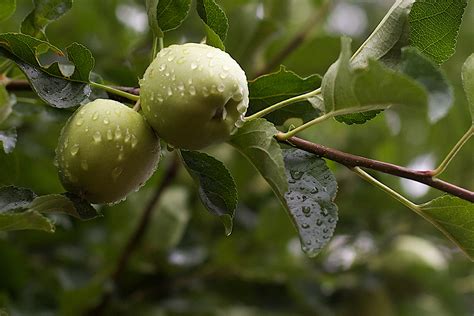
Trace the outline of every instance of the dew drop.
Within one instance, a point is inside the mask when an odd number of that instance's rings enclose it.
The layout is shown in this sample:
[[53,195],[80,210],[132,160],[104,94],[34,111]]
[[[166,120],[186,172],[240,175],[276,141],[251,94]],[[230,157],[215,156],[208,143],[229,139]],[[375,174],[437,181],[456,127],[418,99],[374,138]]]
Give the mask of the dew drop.
[[171,55],[169,56],[168,56],[167,60],[170,62],[174,60],[175,58],[175,56]]
[[158,68],[159,71],[161,72],[165,70],[166,68],[166,64],[160,64],[160,66]]
[[226,65],[224,65],[223,68],[223,70],[227,71],[230,70],[230,67]]
[[223,79],[227,78],[228,77],[228,73],[224,72],[221,72],[219,75],[220,78]]
[[113,180],[117,180],[118,177],[122,174],[123,170],[121,167],[117,167],[112,170],[112,176]]
[[99,114],[97,113],[99,112],[94,112],[93,117],[92,115],[92,120],[97,120]]
[[310,192],[313,194],[315,194],[319,192],[319,189],[316,187],[314,187]]
[[122,138],[122,132],[119,126],[118,125],[115,131],[115,139],[118,140]]
[[70,152],[72,156],[76,156],[79,151],[79,144],[75,144],[71,147]]
[[198,68],[198,65],[195,63],[191,63],[191,69],[194,70]]
[[308,206],[303,206],[302,208],[302,212],[305,214],[307,214],[311,212],[311,208]]
[[189,94],[193,96],[196,95],[196,90],[194,86],[192,85],[191,84],[188,88],[188,92],[191,93]]
[[175,62],[178,64],[182,64],[186,61],[185,57],[181,57]]
[[103,121],[104,124],[107,125],[109,124],[109,119],[108,118],[104,118]]
[[334,223],[335,221],[335,219],[333,218],[329,218],[328,221],[330,223]]
[[69,139],[66,137],[64,141],[64,148],[67,148],[68,147]]
[[321,216],[322,215],[325,217],[329,215],[329,213],[327,209],[326,208],[322,208],[321,212]]
[[245,114],[247,110],[248,106],[248,105],[243,102],[240,102],[237,106],[237,111],[241,114]]
[[96,131],[93,135],[93,139],[95,143],[100,143],[102,139],[102,136],[100,132],[98,131]]
[[317,219],[316,224],[317,226],[321,226],[323,223],[324,222],[320,219]]
[[222,93],[223,91],[224,93],[225,87],[223,84],[219,84],[217,88],[218,91]]
[[81,163],[81,168],[84,170],[88,170],[89,167],[87,162],[86,160],[82,160]]
[[125,136],[124,140],[127,144],[130,140],[130,132],[128,128],[125,130]]
[[84,131],[87,133],[89,130],[89,128],[87,126]]
[[177,89],[180,91],[184,91],[185,87],[183,83],[181,82],[177,85]]
[[81,118],[80,118],[76,121],[76,124],[77,126],[81,126],[84,122],[85,121]]
[[205,55],[209,58],[212,58],[213,56],[214,55],[210,52]]
[[113,130],[109,129],[107,131],[107,138],[109,141],[113,139],[112,131]]
[[210,93],[209,92],[208,88],[207,87],[203,87],[202,92],[204,97],[208,97]]
[[304,229],[308,229],[310,227],[309,224],[305,223],[304,223],[300,226]]
[[235,122],[235,126],[238,128],[242,127],[244,125],[244,121],[241,119],[240,119]]
[[168,96],[172,96],[173,95],[173,91],[172,91],[171,87],[168,87],[168,88],[167,92]]
[[134,148],[136,146],[138,141],[135,135],[132,134],[131,137],[131,147]]
[[300,180],[302,178],[303,174],[303,172],[295,170],[291,171],[290,172],[291,177],[295,180]]

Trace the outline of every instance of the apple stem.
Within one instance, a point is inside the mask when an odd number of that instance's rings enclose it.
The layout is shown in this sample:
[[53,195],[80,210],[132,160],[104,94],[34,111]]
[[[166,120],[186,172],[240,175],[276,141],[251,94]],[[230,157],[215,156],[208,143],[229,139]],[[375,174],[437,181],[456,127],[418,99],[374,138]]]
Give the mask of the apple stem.
[[137,112],[140,111],[141,107],[140,104],[140,100],[138,100],[135,104],[133,108],[133,110]]
[[117,89],[109,86],[94,82],[93,83],[92,81],[88,83],[93,87],[107,91],[107,92],[121,96],[135,102],[139,101],[139,96],[129,93]]

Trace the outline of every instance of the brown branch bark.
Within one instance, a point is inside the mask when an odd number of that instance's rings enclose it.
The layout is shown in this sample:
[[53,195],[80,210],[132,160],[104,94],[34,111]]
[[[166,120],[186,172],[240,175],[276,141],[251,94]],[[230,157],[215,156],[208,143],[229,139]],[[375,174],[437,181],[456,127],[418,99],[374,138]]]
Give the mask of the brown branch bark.
[[286,141],[295,147],[339,163],[350,168],[359,167],[366,168],[408,179],[425,184],[429,186],[471,202],[474,202],[474,192],[468,190],[450,183],[433,177],[433,171],[431,170],[422,171],[410,169],[393,164],[379,161],[347,153],[318,144],[313,143],[297,137],[291,137]]
[[[163,192],[173,181],[177,173],[179,166],[179,160],[176,154],[172,162],[168,167],[160,184],[156,189],[153,195],[147,205],[142,215],[138,224],[121,253],[119,257],[115,268],[111,274],[109,279],[115,287],[118,283],[121,275],[126,268],[128,263],[134,252],[138,247],[146,232],[149,224],[151,216]],[[111,290],[103,294],[101,299],[98,304],[87,312],[88,315],[102,315],[109,303],[113,293]]]
[[[374,170],[415,181],[429,186],[471,202],[474,202],[474,192],[468,190],[437,178],[433,177],[433,170],[422,171],[409,169],[404,167],[363,157],[350,154],[318,144],[313,143],[297,137],[293,137],[285,141],[298,148],[339,163],[350,168],[357,167],[355,166]],[[15,91],[32,90],[27,80],[11,80],[6,86],[8,91]],[[113,87],[133,94],[139,94],[139,88],[131,87]]]

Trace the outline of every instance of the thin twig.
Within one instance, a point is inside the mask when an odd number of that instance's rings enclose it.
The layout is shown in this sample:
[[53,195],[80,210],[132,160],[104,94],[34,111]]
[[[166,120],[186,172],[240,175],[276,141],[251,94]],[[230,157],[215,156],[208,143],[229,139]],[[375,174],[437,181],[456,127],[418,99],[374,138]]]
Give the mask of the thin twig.
[[347,153],[318,144],[313,143],[297,137],[292,137],[286,140],[286,141],[295,147],[328,159],[339,163],[350,168],[359,167],[366,168],[408,179],[416,181],[466,200],[474,203],[474,192],[468,190],[445,181],[432,177],[432,170],[420,171],[407,168],[393,164],[379,161]]
[[[298,148],[306,151],[340,163],[350,168],[359,167],[366,168],[412,180],[429,186],[471,202],[474,202],[474,192],[468,190],[442,180],[435,178],[433,170],[418,171],[392,164],[354,155],[313,143],[294,136],[287,139],[284,133],[279,133],[276,138],[281,142],[287,142]],[[27,80],[12,80],[7,85],[7,90],[11,91],[32,90]],[[139,94],[139,88],[131,87],[115,87],[113,88],[133,94]]]
[[302,45],[311,34],[317,29],[317,25],[322,22],[322,18],[325,17],[330,5],[330,1],[325,1],[321,6],[308,20],[300,31],[280,50],[261,70],[257,71],[256,78],[271,71],[279,65],[283,61],[293,52]]
[[[176,154],[172,162],[168,167],[159,186],[157,186],[155,191],[144,211],[138,224],[121,253],[119,257],[115,268],[109,278],[114,286],[118,283],[121,275],[126,268],[128,263],[134,252],[138,247],[146,232],[149,224],[151,216],[163,192],[173,181],[177,173],[179,166],[179,160]],[[89,310],[88,315],[102,315],[110,301],[113,292],[109,291],[103,294],[101,300],[96,306]]]

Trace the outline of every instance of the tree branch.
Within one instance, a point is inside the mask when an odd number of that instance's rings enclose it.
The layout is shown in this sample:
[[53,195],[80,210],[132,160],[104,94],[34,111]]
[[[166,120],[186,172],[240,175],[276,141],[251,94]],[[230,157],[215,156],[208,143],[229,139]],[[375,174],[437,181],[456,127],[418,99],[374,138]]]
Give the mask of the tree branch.
[[432,177],[433,172],[432,170],[420,171],[407,168],[392,164],[354,155],[313,143],[297,137],[292,137],[286,140],[286,141],[295,147],[339,163],[350,168],[359,167],[366,168],[408,179],[416,181],[450,194],[471,202],[474,202],[474,192],[468,190],[445,181]]
[[[126,268],[128,263],[134,252],[138,247],[146,232],[150,221],[151,216],[163,192],[173,181],[177,173],[179,166],[179,160],[177,155],[174,155],[173,160],[167,169],[159,186],[157,186],[155,191],[144,211],[137,226],[122,251],[119,257],[115,268],[109,278],[114,286],[118,283],[121,275]],[[112,295],[112,291],[108,291],[103,294],[101,300],[96,306],[89,310],[88,315],[102,315],[110,301]]]
[[[468,201],[474,202],[474,192],[434,177],[436,171],[432,170],[419,171],[392,164],[354,155],[313,143],[294,136],[285,140],[281,138],[285,134],[281,133],[275,137],[282,143],[289,143],[295,147],[339,163],[350,168],[359,167],[370,169],[419,182]],[[12,80],[7,82],[7,90],[12,91],[17,91],[32,90],[27,80]],[[118,86],[113,88],[133,94],[139,94],[139,88],[131,87],[122,87]]]
[[271,71],[279,65],[283,61],[293,52],[301,46],[306,40],[314,31],[319,23],[322,22],[322,18],[327,15],[326,14],[330,6],[331,1],[325,1],[321,6],[318,11],[313,14],[308,20],[303,27],[274,57],[261,69],[257,73],[254,77],[258,77]]

